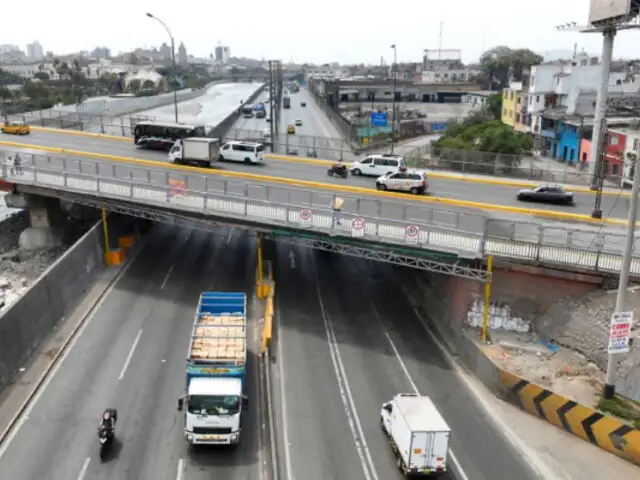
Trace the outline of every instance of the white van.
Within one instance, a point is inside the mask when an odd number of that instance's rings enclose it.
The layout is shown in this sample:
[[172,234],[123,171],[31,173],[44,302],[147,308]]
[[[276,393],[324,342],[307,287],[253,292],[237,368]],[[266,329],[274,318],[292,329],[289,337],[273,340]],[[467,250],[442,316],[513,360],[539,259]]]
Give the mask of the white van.
[[219,160],[224,161],[242,162],[248,164],[262,164],[264,157],[264,145],[261,143],[237,141],[231,141],[225,144],[224,144],[220,151]]
[[400,155],[386,154],[383,155],[378,154],[365,157],[362,161],[354,161],[349,168],[350,172],[354,175],[380,176],[395,172],[400,167],[405,165],[404,157]]

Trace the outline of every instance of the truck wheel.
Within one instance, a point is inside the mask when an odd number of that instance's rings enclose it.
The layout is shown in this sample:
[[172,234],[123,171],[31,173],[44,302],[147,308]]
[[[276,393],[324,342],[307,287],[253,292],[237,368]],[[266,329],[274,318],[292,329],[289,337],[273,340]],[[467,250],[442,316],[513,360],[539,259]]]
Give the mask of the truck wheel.
[[224,162],[225,160],[223,156],[221,155],[219,155],[219,160],[220,162]]
[[252,163],[250,157],[249,159],[248,157],[244,159],[244,163],[248,165]]
[[404,474],[404,471],[402,459],[398,453],[397,460],[397,466],[400,472]]
[[383,418],[381,416],[380,421],[380,426],[382,430],[385,434],[387,434],[384,424]]

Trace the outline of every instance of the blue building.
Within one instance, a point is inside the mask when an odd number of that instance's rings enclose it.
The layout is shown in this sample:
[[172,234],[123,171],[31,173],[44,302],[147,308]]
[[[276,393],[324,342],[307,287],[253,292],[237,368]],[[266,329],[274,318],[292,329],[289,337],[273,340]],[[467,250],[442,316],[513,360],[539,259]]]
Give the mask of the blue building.
[[550,156],[564,163],[565,162],[574,165],[579,161],[581,140],[583,131],[580,126],[580,121],[561,119],[555,119],[547,116],[543,116],[541,122],[541,127],[540,134],[542,142],[542,150],[546,156]]

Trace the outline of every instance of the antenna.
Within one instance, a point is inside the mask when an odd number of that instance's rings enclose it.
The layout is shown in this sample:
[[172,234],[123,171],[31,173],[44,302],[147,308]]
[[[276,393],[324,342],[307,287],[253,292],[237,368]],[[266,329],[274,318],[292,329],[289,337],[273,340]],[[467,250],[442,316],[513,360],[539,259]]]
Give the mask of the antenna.
[[440,21],[439,28],[439,43],[438,48],[439,50],[438,55],[438,59],[441,60],[442,52],[443,31],[443,21]]

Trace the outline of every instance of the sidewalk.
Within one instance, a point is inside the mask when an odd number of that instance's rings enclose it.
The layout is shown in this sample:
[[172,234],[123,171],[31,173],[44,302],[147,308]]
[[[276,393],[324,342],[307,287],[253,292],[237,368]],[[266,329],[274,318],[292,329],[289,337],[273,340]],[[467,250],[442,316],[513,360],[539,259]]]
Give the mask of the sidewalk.
[[488,412],[502,428],[503,432],[514,446],[529,458],[530,463],[545,480],[569,480],[606,479],[610,478],[625,479],[640,478],[640,468],[571,435],[520,410],[490,394],[475,378],[466,373],[462,373],[469,385]]

